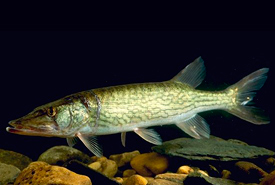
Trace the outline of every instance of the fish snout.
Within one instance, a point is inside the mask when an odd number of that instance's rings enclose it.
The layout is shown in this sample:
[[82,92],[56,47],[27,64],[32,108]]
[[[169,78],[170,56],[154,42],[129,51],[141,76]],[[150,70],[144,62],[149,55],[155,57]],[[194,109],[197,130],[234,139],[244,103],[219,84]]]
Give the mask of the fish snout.
[[16,128],[20,127],[21,124],[22,126],[22,121],[20,120],[12,120],[8,122],[8,124],[14,127],[18,127]]
[[6,131],[12,133],[17,133],[21,130],[19,129],[23,129],[22,123],[20,119],[19,121],[18,119],[16,120],[12,120],[7,123],[13,127],[8,127],[7,126]]

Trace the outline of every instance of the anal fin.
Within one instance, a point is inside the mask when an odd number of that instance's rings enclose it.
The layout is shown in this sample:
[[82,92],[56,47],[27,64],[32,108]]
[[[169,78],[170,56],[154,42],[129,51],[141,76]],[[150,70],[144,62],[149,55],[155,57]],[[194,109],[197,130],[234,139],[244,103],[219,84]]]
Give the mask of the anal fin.
[[83,143],[92,153],[98,157],[102,157],[103,153],[101,146],[99,145],[97,140],[96,136],[94,136],[82,135],[81,133],[77,133],[78,138],[79,138]]
[[136,128],[135,127],[134,132],[137,134],[142,138],[147,141],[151,143],[156,145],[160,145],[162,144],[162,140],[160,136],[155,130],[151,129],[140,128]]
[[209,126],[203,118],[197,114],[194,115],[188,119],[184,120],[181,122],[176,124],[179,128],[189,135],[197,139],[208,138],[210,137],[210,130]]

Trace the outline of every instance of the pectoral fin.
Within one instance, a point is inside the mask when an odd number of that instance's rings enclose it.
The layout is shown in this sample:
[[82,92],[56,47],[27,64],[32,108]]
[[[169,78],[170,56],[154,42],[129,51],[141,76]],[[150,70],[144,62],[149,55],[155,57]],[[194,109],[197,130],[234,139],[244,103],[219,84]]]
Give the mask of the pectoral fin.
[[97,140],[96,136],[91,136],[83,135],[80,133],[77,134],[78,137],[83,143],[92,153],[98,157],[102,157],[103,153],[101,146],[99,145]]
[[134,131],[137,134],[142,138],[147,141],[151,143],[156,145],[160,145],[162,144],[162,140],[160,136],[157,132],[152,129],[139,128],[135,128]]
[[209,138],[210,136],[210,130],[209,126],[203,118],[197,114],[195,114],[195,115],[184,121],[176,124],[178,127],[186,133],[193,137],[197,139],[205,138]]
[[123,146],[125,147],[126,145],[126,132],[122,132],[121,135],[121,141]]
[[76,137],[72,137],[70,138],[66,138],[67,142],[70,147],[72,147],[78,142],[78,138]]

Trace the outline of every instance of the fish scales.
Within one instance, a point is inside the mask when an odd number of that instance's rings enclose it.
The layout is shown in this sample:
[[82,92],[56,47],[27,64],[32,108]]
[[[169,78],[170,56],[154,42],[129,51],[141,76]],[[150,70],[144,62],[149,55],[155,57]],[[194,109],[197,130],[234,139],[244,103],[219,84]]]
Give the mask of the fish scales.
[[[177,98],[181,92],[181,89],[176,85],[168,82],[166,83],[158,83],[136,84],[122,86],[118,86],[93,90],[99,97],[101,101],[102,107],[100,114],[100,126],[118,126],[118,125],[122,126],[128,124],[133,124],[137,123],[141,121],[147,121],[152,119],[156,119],[165,118],[171,115],[179,114],[182,110],[181,111],[182,106],[179,102]],[[173,106],[174,110],[171,110],[170,106]]]
[[[214,105],[221,105],[230,99],[223,93],[204,92],[194,89],[186,84],[178,83],[168,82],[154,83],[134,84],[95,89],[93,91],[99,98],[101,102],[101,106],[99,125],[100,127],[123,126],[154,120],[177,116],[192,110],[195,108],[205,107],[206,109]],[[221,98],[219,100],[215,97]]]

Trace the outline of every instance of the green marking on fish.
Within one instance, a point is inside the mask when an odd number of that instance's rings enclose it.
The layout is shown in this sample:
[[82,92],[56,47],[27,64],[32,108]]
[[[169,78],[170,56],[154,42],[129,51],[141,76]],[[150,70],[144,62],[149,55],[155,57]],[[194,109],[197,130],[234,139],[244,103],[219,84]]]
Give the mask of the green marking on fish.
[[122,133],[121,137],[123,145],[125,146],[126,132],[133,131],[147,141],[157,145],[162,143],[160,136],[152,129],[146,129],[147,127],[170,124],[175,124],[186,133],[197,139],[209,137],[210,131],[208,124],[198,113],[201,112],[218,109],[224,110],[254,124],[265,124],[269,122],[268,117],[263,114],[263,111],[254,107],[248,106],[255,95],[255,91],[259,90],[265,82],[267,78],[268,68],[262,68],[247,76],[235,84],[222,91],[204,91],[195,89],[203,80],[205,76],[205,69],[203,60],[199,57],[194,62],[190,64],[171,80],[162,82],[133,84],[108,87],[90,90],[77,93],[39,107],[24,117],[8,122],[14,127],[7,127],[8,132],[25,135],[45,136],[49,137],[54,136],[67,138],[68,144],[72,147],[76,142],[75,137],[79,138],[91,152],[98,156],[102,156],[102,149],[97,143],[95,136],[118,133]]

